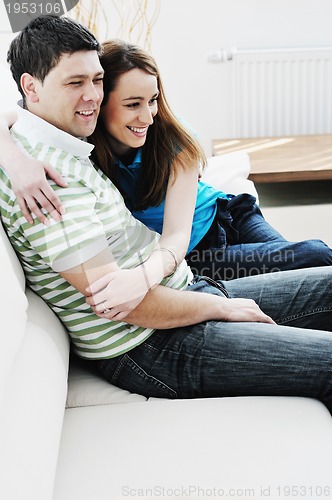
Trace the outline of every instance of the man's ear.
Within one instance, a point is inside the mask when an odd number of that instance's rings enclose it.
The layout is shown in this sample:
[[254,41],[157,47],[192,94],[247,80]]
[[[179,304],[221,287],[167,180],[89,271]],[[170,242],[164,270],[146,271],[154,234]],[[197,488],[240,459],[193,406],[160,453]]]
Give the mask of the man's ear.
[[34,103],[38,102],[39,99],[37,90],[38,90],[37,79],[28,73],[23,73],[21,76],[20,83],[23,91],[26,97],[26,100],[31,102]]

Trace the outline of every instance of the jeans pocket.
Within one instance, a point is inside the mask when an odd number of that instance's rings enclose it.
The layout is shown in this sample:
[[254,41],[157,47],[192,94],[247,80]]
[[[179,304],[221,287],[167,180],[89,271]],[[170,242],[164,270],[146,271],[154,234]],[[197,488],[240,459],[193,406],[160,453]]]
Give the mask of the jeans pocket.
[[146,397],[150,397],[174,399],[177,397],[176,391],[157,378],[149,374],[140,366],[127,354],[122,356],[122,357],[109,381],[111,383],[119,387],[127,390],[131,392],[140,394]]

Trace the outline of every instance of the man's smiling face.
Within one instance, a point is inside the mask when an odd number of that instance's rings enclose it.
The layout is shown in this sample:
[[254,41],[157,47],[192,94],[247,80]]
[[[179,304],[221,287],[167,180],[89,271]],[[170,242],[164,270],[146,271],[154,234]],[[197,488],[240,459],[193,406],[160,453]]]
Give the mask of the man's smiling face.
[[95,128],[103,96],[103,69],[100,63],[97,51],[90,50],[75,52],[71,54],[66,53],[62,55],[58,63],[48,74],[42,83],[34,78],[35,92],[32,100],[27,98],[27,106],[30,111],[62,130],[76,137],[87,137],[91,135]]

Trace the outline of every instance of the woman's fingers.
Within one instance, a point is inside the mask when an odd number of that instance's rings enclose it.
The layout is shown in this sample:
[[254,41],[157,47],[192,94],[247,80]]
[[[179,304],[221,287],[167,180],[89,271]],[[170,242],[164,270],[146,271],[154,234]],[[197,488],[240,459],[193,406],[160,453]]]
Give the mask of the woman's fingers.
[[[111,281],[112,273],[107,273],[102,277],[97,280],[86,288],[87,293],[96,296],[97,293],[105,288],[109,283]],[[96,301],[92,301],[88,303],[91,305],[95,305],[93,304],[98,303],[98,297]]]
[[61,173],[56,170],[55,168],[50,165],[44,165],[44,169],[48,177],[52,179],[57,184],[62,187],[67,187],[68,185],[64,178],[62,177]]

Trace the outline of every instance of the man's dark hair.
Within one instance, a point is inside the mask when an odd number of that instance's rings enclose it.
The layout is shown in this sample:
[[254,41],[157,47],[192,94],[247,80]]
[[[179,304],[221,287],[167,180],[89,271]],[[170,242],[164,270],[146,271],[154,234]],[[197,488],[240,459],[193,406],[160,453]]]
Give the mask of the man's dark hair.
[[26,72],[30,74],[42,82],[51,70],[56,65],[63,54],[71,54],[83,50],[94,50],[101,54],[101,46],[95,37],[87,28],[70,18],[44,15],[32,20],[19,34],[11,43],[7,55],[7,61],[10,65],[12,75],[23,98],[25,100],[24,94],[20,84],[21,75]]

